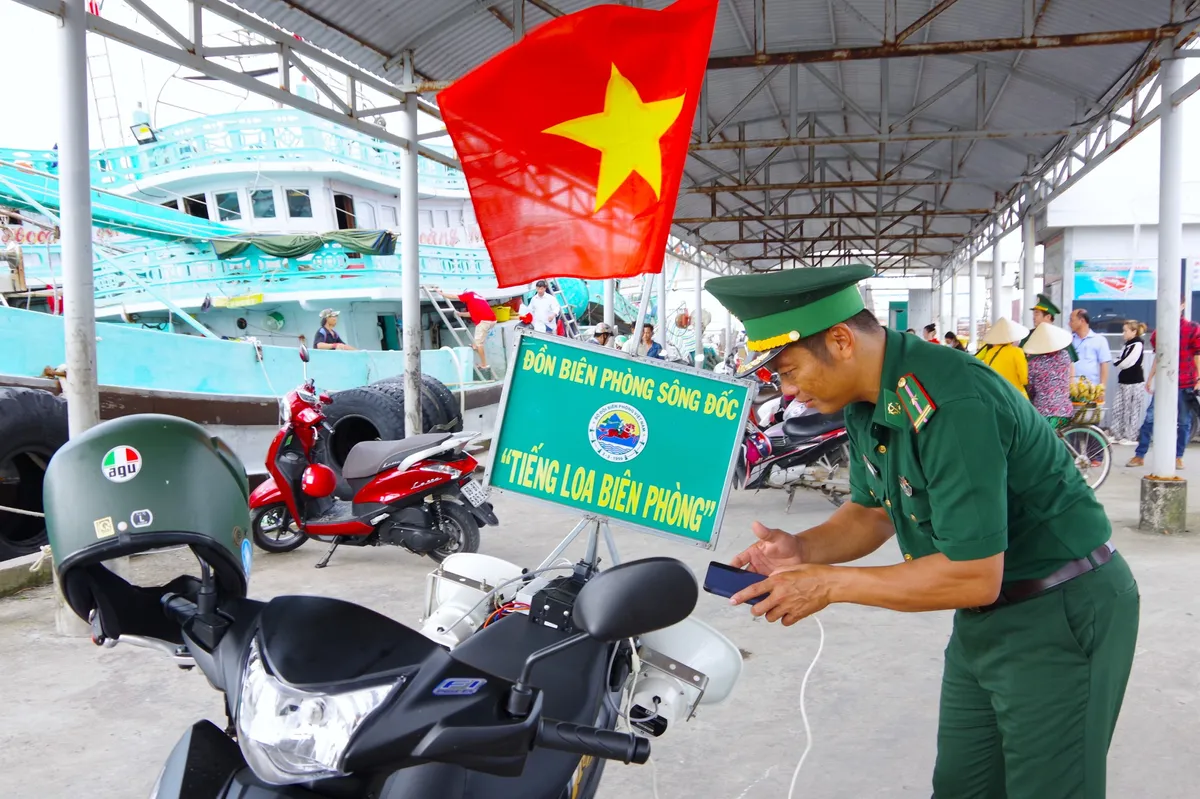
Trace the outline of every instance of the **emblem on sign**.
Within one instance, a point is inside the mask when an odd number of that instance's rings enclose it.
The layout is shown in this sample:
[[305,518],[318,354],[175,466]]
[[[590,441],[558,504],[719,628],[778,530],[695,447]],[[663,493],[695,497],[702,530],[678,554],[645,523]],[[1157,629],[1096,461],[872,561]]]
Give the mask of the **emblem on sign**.
[[588,428],[589,441],[593,449],[601,458],[614,463],[622,463],[630,461],[637,457],[645,447],[648,437],[648,431],[645,417],[633,406],[626,403],[617,402],[607,404],[598,409],[592,416]]
[[887,411],[888,415],[899,415],[901,412],[901,405],[897,402],[889,402],[887,405]]
[[109,450],[102,462],[102,471],[105,477],[112,482],[121,483],[131,480],[140,472],[143,463],[142,458],[138,450],[130,446],[122,445]]

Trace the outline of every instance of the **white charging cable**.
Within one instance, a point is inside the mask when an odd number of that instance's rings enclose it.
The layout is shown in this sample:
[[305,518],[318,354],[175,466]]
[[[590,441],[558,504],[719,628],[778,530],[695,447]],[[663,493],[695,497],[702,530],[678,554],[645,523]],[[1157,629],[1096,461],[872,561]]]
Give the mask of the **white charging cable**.
[[813,744],[813,738],[805,704],[806,689],[809,678],[822,653],[825,641],[825,633],[823,625],[818,617],[813,616],[820,633],[819,645],[812,661],[804,674],[800,689],[800,706],[801,716],[806,736],[806,742],[805,747],[793,773],[787,799],[793,799],[799,775]]

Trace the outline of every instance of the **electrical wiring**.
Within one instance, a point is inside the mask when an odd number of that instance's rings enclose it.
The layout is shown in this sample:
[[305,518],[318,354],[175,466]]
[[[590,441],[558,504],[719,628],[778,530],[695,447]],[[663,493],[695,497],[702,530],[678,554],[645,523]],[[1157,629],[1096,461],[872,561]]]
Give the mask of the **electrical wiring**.
[[806,737],[805,747],[793,773],[787,799],[793,799],[799,775],[813,744],[813,738],[811,728],[806,709],[806,689],[810,676],[822,653],[825,642],[825,629],[819,618],[813,616],[820,633],[818,648],[802,679],[800,690],[800,711]]

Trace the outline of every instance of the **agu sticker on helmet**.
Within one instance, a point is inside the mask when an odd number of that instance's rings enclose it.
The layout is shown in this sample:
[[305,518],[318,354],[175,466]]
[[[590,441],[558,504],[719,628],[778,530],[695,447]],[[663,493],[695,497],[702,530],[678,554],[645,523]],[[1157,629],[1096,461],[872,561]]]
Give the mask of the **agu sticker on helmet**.
[[602,458],[613,463],[623,463],[632,460],[640,454],[647,444],[648,430],[645,418],[639,410],[630,404],[616,401],[602,406],[592,415],[588,429],[588,435],[592,448]]
[[249,577],[251,571],[252,559],[252,546],[249,538],[244,538],[241,543],[240,549],[242,562],[245,574]]
[[134,447],[122,445],[109,450],[102,462],[102,472],[107,479],[113,482],[122,483],[133,479],[141,470],[143,461],[139,452]]

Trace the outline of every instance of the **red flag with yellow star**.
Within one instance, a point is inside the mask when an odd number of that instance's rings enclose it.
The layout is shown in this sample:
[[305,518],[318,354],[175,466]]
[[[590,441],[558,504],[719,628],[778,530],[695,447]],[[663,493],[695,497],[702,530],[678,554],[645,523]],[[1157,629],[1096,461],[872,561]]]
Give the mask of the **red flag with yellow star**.
[[716,18],[718,0],[680,0],[662,11],[611,5],[594,7],[549,21],[438,94],[438,102],[467,179],[475,212],[501,287],[515,286],[548,276],[600,279],[660,271],[687,152]]

